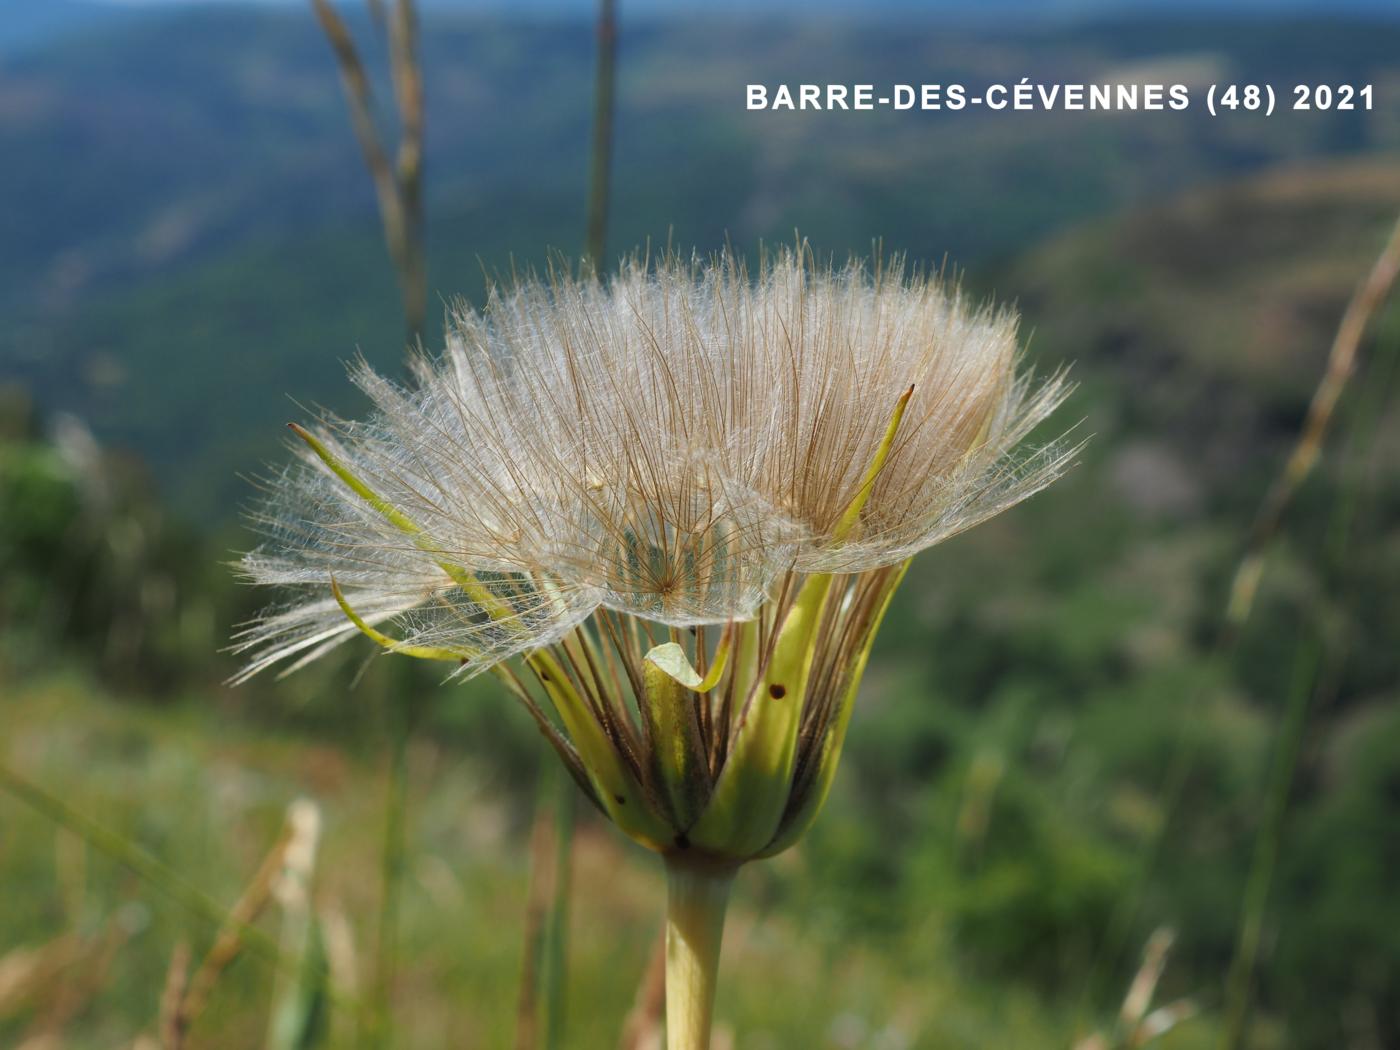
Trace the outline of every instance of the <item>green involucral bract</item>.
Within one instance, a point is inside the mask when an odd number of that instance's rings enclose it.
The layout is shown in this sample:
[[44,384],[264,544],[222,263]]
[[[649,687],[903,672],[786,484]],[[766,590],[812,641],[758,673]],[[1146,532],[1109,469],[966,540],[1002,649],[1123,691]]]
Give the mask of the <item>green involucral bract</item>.
[[[523,657],[540,679],[544,689],[592,787],[594,800],[625,833],[653,849],[661,849],[670,840],[667,827],[647,803],[644,789],[624,763],[602,725],[551,653],[538,649]],[[423,549],[440,554],[417,525],[385,501],[328,450],[326,445],[301,427],[292,428],[332,472],[386,520],[412,538]],[[370,626],[350,608],[336,582],[331,580],[333,593],[345,614],[359,630],[390,651],[425,659],[465,661],[472,657],[468,652],[399,644]],[[447,576],[495,620],[509,623],[510,614],[501,601],[467,570],[440,559],[438,563]]]
[[907,561],[897,572],[888,584],[878,611],[868,630],[868,635],[849,671],[849,680],[842,691],[832,722],[821,742],[810,782],[804,786],[794,785],[798,805],[786,814],[780,832],[757,856],[764,857],[776,855],[795,844],[812,824],[824,804],[834,779],[854,703],[875,637],[892,598],[909,566]]
[[[763,680],[751,690],[744,708],[734,748],[721,773],[712,800],[689,837],[697,846],[730,856],[745,858],[761,853],[777,835],[791,795],[801,719],[823,618],[833,613],[827,609],[835,578],[829,573],[807,577],[784,620]],[[860,514],[887,459],[913,391],[911,386],[898,400],[883,438],[856,494],[833,533],[837,543],[846,540],[858,526]]]
[[[726,624],[704,675],[695,667],[685,647],[675,640],[651,647],[640,661],[620,651],[636,701],[637,726],[628,719],[621,673],[603,674],[604,658],[590,631],[580,626],[561,643],[528,651],[521,656],[547,697],[555,719],[545,719],[517,679],[495,666],[498,675],[523,701],[598,807],[629,836],[660,853],[685,852],[727,865],[778,852],[794,843],[815,818],[831,786],[854,700],[878,625],[904,572],[904,567],[870,579],[873,603],[850,611],[856,592],[849,577],[819,573],[797,578],[795,595],[769,601],[754,620]],[[455,561],[415,522],[383,498],[315,435],[293,426],[318,459],[362,501],[431,557],[444,574],[443,589],[461,591],[478,613],[508,631],[522,629],[510,597],[497,594],[473,572]],[[889,456],[913,387],[898,399],[885,433],[856,493],[832,531],[837,544],[851,538],[860,526],[862,511]],[[441,647],[394,640],[360,616],[333,577],[331,593],[349,622],[387,651],[423,659],[470,663],[479,655],[467,647]],[[824,669],[818,696],[812,696],[814,668]],[[697,636],[695,654],[702,663],[707,654],[703,636]],[[633,622],[626,628],[634,642],[642,636]],[[536,593],[549,593],[548,583],[535,583]],[[722,705],[712,695],[724,684]]]

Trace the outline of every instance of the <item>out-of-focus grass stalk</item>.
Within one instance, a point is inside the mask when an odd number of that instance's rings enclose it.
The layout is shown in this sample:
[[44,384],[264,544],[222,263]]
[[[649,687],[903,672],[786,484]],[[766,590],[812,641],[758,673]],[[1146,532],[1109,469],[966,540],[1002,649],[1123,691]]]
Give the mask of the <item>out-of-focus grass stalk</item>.
[[533,1050],[539,1043],[540,1010],[538,1006],[543,979],[539,971],[542,965],[544,932],[550,892],[548,887],[551,825],[541,817],[545,805],[547,780],[541,774],[537,787],[536,810],[532,824],[529,849],[530,869],[524,920],[524,940],[520,987],[518,996],[514,1048],[518,1050]]
[[[555,1050],[563,1045],[567,987],[569,898],[572,877],[572,850],[575,815],[575,788],[569,777],[551,763],[541,770],[532,843],[532,879],[524,933],[524,958],[515,1043],[517,1050]],[[616,0],[599,0],[596,28],[597,53],[585,241],[586,256],[596,272],[603,268],[609,207],[616,76]],[[547,880],[540,865],[548,863],[546,824],[553,822],[552,874]],[[548,908],[542,907],[545,887],[551,887]]]
[[1233,578],[1227,610],[1227,630],[1238,630],[1249,617],[1262,574],[1266,552],[1292,499],[1317,462],[1336,407],[1355,369],[1361,341],[1375,314],[1387,299],[1400,273],[1400,219],[1365,279],[1358,286],[1349,302],[1332,343],[1325,372],[1313,396],[1301,433],[1285,466],[1264,499],[1255,520],[1246,549]]
[[564,1045],[568,964],[568,940],[572,875],[573,870],[572,855],[576,809],[576,788],[562,765],[550,761],[555,801],[554,868],[553,893],[543,946],[543,1002],[546,1010],[543,1046],[548,1050],[557,1050]]
[[[400,138],[393,163],[375,120],[369,77],[347,26],[328,0],[310,0],[336,58],[354,130],[375,189],[387,249],[398,276],[408,344],[420,344],[426,324],[427,271],[424,244],[423,182],[425,110],[424,89],[418,50],[418,20],[413,0],[396,0],[390,13],[381,1],[370,0],[371,19],[382,27],[387,24],[391,78],[397,107]],[[398,914],[406,845],[407,749],[412,727],[410,718],[388,711],[391,729],[384,838],[381,863],[382,889],[376,933],[373,1029],[368,1038],[371,1045],[392,1046],[392,992],[397,970]],[[399,706],[391,696],[387,703],[391,709]]]
[[70,926],[77,928],[81,924],[87,884],[87,847],[81,838],[58,827],[55,838],[55,868],[66,915]]
[[43,1050],[62,1045],[64,1034],[71,1022],[81,1013],[90,1008],[94,1000],[107,984],[113,963],[120,951],[129,941],[136,927],[119,912],[108,920],[101,934],[81,941],[79,955],[73,968],[62,973],[61,979],[52,980],[51,992],[19,1041],[19,1050]]
[[281,867],[290,836],[289,828],[285,827],[249,884],[228,914],[215,941],[176,1003],[174,1012],[162,1028],[169,1031],[168,1050],[179,1050],[191,1026],[201,1013],[219,978],[240,952],[244,944],[243,932],[261,915],[270,897],[272,884]]
[[[596,39],[595,85],[587,218],[586,251],[596,272],[604,270],[611,185],[617,51],[616,0],[599,0]],[[546,943],[547,972],[545,994],[549,1019],[546,1028],[546,1049],[554,1050],[563,1045],[568,966],[567,962],[569,903],[572,880],[572,849],[576,802],[575,787],[563,770],[556,767],[554,779],[557,802],[554,897]]]
[[422,202],[425,109],[422,79],[417,47],[417,17],[413,0],[396,0],[391,15],[379,8],[380,21],[388,21],[390,66],[399,117],[400,141],[392,163],[374,118],[371,85],[351,33],[329,0],[310,0],[319,22],[335,54],[354,129],[375,189],[386,245],[398,276],[409,342],[420,340],[426,321],[426,259],[423,247],[424,220]]
[[615,101],[617,32],[616,0],[599,0],[596,35],[597,45],[593,123],[589,186],[586,251],[596,269],[603,269],[611,187],[612,149]]
[[391,71],[400,121],[400,140],[396,160],[396,177],[400,197],[403,223],[400,270],[403,287],[404,312],[410,341],[420,340],[426,324],[427,268],[424,246],[423,181],[425,112],[423,80],[418,55],[418,20],[413,0],[397,0],[389,26]]
[[243,944],[252,952],[279,969],[296,963],[284,957],[276,942],[261,930],[240,921],[234,914],[209,895],[136,844],[77,811],[58,798],[4,765],[0,765],[0,789],[51,821],[78,836],[94,848],[121,864],[192,915],[216,928],[230,927],[236,930]]
[[173,951],[160,1001],[157,1028],[160,1047],[164,1050],[179,1050],[183,1040],[183,1029],[181,1025],[181,1009],[188,989],[189,969],[191,954],[188,942],[182,939],[178,941]]
[[[1285,721],[1282,727],[1266,800],[1265,817],[1259,831],[1243,901],[1237,948],[1226,980],[1226,1021],[1221,1042],[1223,1050],[1235,1050],[1244,1044],[1251,991],[1274,869],[1281,849],[1286,810],[1300,756],[1310,701],[1316,692],[1324,700],[1329,685],[1335,686],[1345,653],[1329,654],[1324,682],[1318,683],[1318,668],[1325,654],[1315,634],[1298,653]],[[1347,487],[1332,506],[1325,539],[1326,553],[1335,564],[1344,559],[1359,500],[1359,484]],[[1396,354],[1389,355],[1385,379],[1369,385],[1370,396],[1359,408],[1348,444],[1364,450],[1374,436],[1384,398],[1396,371]],[[1383,291],[1373,303],[1370,311],[1378,310],[1385,298]],[[1399,224],[1388,251],[1400,244]],[[1359,343],[1361,332],[1354,333]]]
[[[1198,687],[1187,696],[1160,790],[1161,816],[1140,854],[1132,876],[1132,887],[1113,911],[1102,943],[1097,950],[1077,1008],[1076,1025],[1082,1027],[1094,991],[1107,976],[1107,969],[1124,951],[1153,873],[1156,869],[1196,757],[1191,737],[1194,721],[1211,687],[1207,684]],[[1237,646],[1239,632],[1220,631],[1201,661],[1212,681],[1228,667]]]
[[638,988],[632,1008],[625,1021],[618,1050],[644,1050],[659,1045],[665,1009],[666,937],[664,929],[657,941],[643,978]]
[[[352,927],[349,919],[340,905],[334,901],[322,903],[316,914],[317,929],[327,968],[332,993],[328,998],[338,995],[353,999],[357,997],[359,984],[359,965]],[[357,1019],[342,1012],[331,1015],[327,1041],[328,1046],[342,1048],[355,1046],[360,1035],[353,1022]]]
[[1265,812],[1259,831],[1244,894],[1237,946],[1226,978],[1225,1021],[1220,1044],[1223,1050],[1232,1050],[1242,1045],[1255,963],[1257,959],[1265,912],[1273,874],[1281,848],[1283,827],[1310,701],[1315,691],[1322,654],[1321,643],[1311,631],[1296,651],[1285,722],[1280,732],[1265,801]]
[[[281,835],[224,921],[222,929],[191,979],[188,975],[189,945],[182,940],[174,950],[162,999],[158,1026],[163,1050],[183,1050],[192,1027],[204,1009],[216,984],[244,947],[243,930],[251,926],[274,898],[283,907],[284,929],[279,954],[284,963],[275,973],[275,990],[268,1047],[291,1048],[300,1045],[310,1010],[294,1008],[306,1005],[311,996],[292,992],[321,991],[327,986],[308,952],[310,921],[306,916],[310,898],[310,879],[319,829],[319,812],[313,802],[303,799],[291,803]],[[289,936],[290,930],[299,930],[304,936]]]
[[315,962],[317,937],[311,902],[311,888],[321,824],[319,808],[308,799],[298,799],[289,807],[287,817],[288,837],[279,870],[270,890],[283,912],[281,945],[284,956],[301,961],[295,972],[288,970],[279,973],[274,991],[266,1050],[299,1050],[310,1045],[315,1034],[318,1000],[327,987],[310,966]]
[[1141,961],[1121,1004],[1115,1024],[1109,1034],[1097,1032],[1076,1042],[1073,1050],[1135,1050],[1148,1045],[1197,1013],[1197,1005],[1191,999],[1179,999],[1154,1009],[1154,1002],[1174,938],[1172,931],[1159,927],[1149,938],[1143,952]]
[[574,786],[563,766],[550,761],[542,766],[538,780],[535,811],[530,839],[530,876],[524,924],[525,936],[514,1045],[517,1050],[557,1049],[563,1045],[567,967],[567,935],[574,818]]
[[366,1034],[370,1046],[392,1046],[392,1000],[397,971],[399,931],[399,906],[406,863],[407,835],[408,746],[411,733],[410,717],[390,695],[385,704],[389,725],[389,764],[385,787],[383,836],[381,850],[381,887],[380,904],[376,918],[374,968],[372,978],[372,1031]]
[[[1269,547],[1296,492],[1315,465],[1342,393],[1355,370],[1360,343],[1372,320],[1390,294],[1400,273],[1400,223],[1399,219],[1373,265],[1352,294],[1333,339],[1324,373],[1314,394],[1298,438],[1284,468],[1263,499],[1230,585],[1222,627],[1202,661],[1213,672],[1226,668],[1252,612]],[[1107,965],[1121,951],[1168,834],[1172,818],[1191,771],[1195,753],[1189,742],[1189,723],[1207,688],[1202,687],[1189,699],[1160,793],[1163,815],[1144,850],[1134,878],[1134,887],[1112,917],[1079,1004],[1081,1017]],[[1309,692],[1303,689],[1301,704],[1305,715]],[[1295,680],[1292,696],[1296,698],[1300,691]]]

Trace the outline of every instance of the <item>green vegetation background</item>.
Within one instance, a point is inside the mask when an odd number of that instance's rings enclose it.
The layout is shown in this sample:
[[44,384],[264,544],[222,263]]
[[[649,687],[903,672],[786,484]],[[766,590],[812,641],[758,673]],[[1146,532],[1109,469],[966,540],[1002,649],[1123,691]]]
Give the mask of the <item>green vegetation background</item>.
[[[742,877],[718,1011],[742,1047],[1065,1047],[1111,1021],[1154,928],[1177,933],[1158,999],[1189,996],[1201,1011],[1162,1045],[1213,1046],[1288,697],[1304,689],[1311,701],[1266,913],[1248,1046],[1319,1048],[1400,1046],[1400,428],[1393,405],[1400,316],[1383,315],[1324,458],[1273,554],[1257,614],[1235,648],[1217,647],[1225,590],[1255,508],[1296,432],[1340,310],[1400,210],[1400,25],[1329,20],[1308,23],[1140,22],[990,29],[772,21],[644,22],[623,33],[613,245],[667,237],[704,248],[805,234],[828,251],[865,250],[872,235],[934,267],[949,253],[975,291],[1018,300],[1037,364],[1073,363],[1082,387],[1062,416],[1094,436],[1080,468],[1041,498],[920,558],[882,635],[829,812],[801,848]],[[390,370],[401,355],[394,288],[326,49],[305,18],[233,9],[125,19],[119,27],[0,61],[0,759],[230,903],[248,881],[297,795],[324,806],[317,905],[365,980],[373,939],[387,698],[422,709],[411,751],[410,852],[397,1021],[403,1047],[509,1045],[521,961],[528,822],[541,749],[526,717],[488,684],[450,685],[358,649],[293,679],[228,690],[224,639],[257,605],[221,563],[249,541],[234,516],[298,402],[355,411],[339,363],[358,351]],[[483,270],[533,263],[581,241],[592,35],[585,24],[431,21],[424,36],[430,119],[430,283],[439,296],[480,294]],[[0,1044],[15,1045],[57,1020],[67,1047],[125,1046],[153,1025],[175,942],[206,946],[214,933],[131,873],[0,795],[0,961],[75,935],[84,946],[34,989],[0,982]],[[1374,81],[1372,113],[1281,115],[745,115],[738,100],[746,80],[867,80],[875,69],[890,80],[1006,78]],[[613,1046],[657,932],[663,888],[647,859],[586,818],[577,847],[568,1047]],[[261,1045],[273,975],[248,957],[222,982],[194,1034],[200,1046]]]

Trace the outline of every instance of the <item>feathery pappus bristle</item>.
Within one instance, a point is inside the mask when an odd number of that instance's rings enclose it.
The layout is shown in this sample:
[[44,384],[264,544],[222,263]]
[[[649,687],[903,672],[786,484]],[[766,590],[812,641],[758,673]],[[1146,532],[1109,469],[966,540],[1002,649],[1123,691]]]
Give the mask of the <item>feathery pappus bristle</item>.
[[[771,254],[751,273],[736,256],[632,258],[609,280],[557,272],[494,289],[483,310],[455,306],[442,356],[414,358],[409,383],[399,385],[360,366],[353,377],[376,409],[365,423],[326,419],[300,434],[300,459],[277,479],[257,521],[265,542],[241,563],[247,579],[292,593],[234,640],[250,659],[245,675],[289,659],[298,665],[358,632],[346,609],[368,625],[393,625],[394,646],[460,654],[467,674],[563,638],[599,607],[677,627],[749,619],[788,573],[862,573],[887,567],[1016,503],[1059,476],[1073,451],[1062,443],[1027,449],[1024,440],[1069,392],[1062,375],[1039,384],[1019,369],[1016,315],[969,302],[959,289],[895,262],[820,265],[801,247]],[[895,434],[889,423],[897,403],[904,417]]]

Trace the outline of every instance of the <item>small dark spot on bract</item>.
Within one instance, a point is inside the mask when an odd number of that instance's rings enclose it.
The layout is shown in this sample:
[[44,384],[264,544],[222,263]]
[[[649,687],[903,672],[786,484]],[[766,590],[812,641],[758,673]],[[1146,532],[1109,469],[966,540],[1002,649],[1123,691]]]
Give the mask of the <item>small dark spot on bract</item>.
[[769,686],[769,694],[774,700],[781,699],[786,695],[786,687],[781,684],[775,683]]
[[674,843],[680,849],[688,849],[690,846],[690,841],[685,833],[679,833],[675,836]]
[[626,800],[624,796],[620,794],[616,794],[614,797],[617,804],[622,805],[626,805]]
[[542,671],[540,674],[541,681],[547,683],[552,681],[550,674]]

